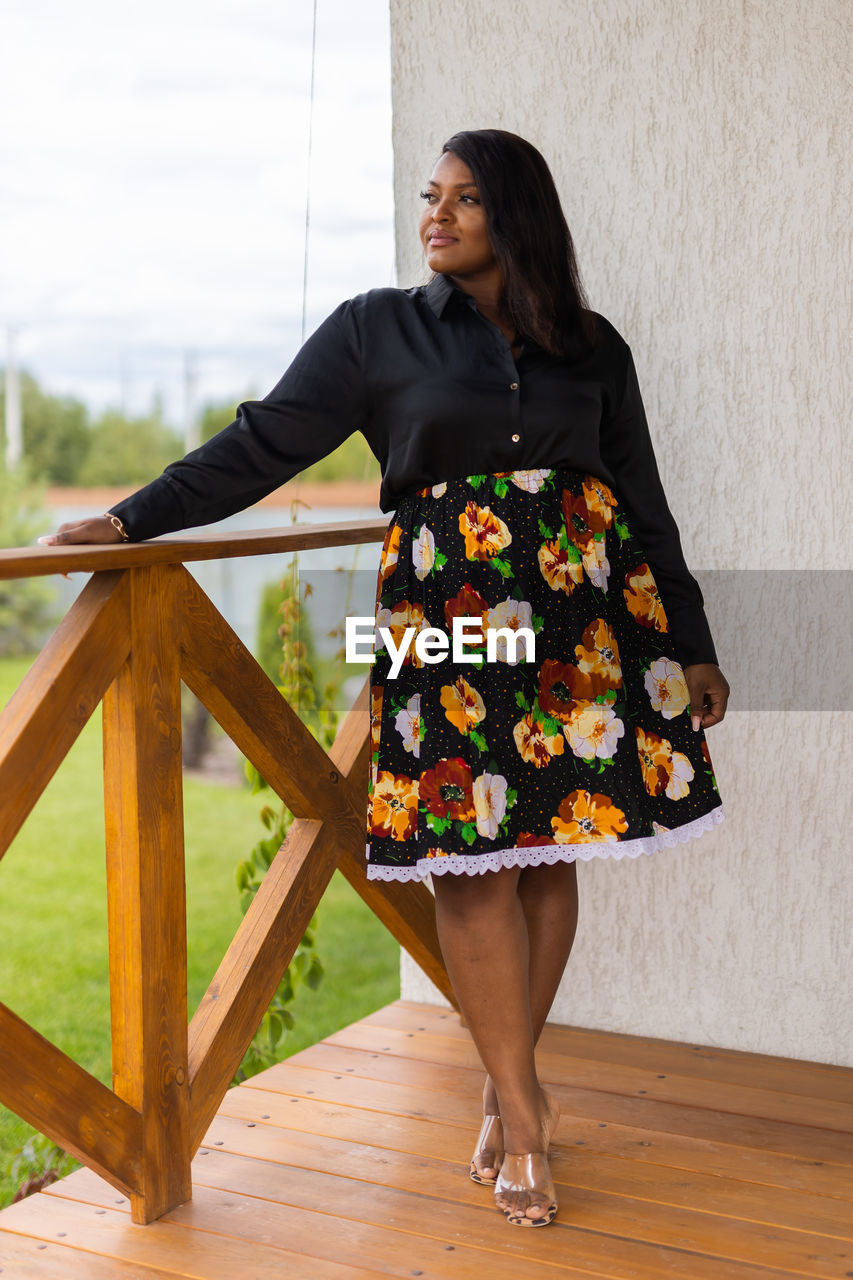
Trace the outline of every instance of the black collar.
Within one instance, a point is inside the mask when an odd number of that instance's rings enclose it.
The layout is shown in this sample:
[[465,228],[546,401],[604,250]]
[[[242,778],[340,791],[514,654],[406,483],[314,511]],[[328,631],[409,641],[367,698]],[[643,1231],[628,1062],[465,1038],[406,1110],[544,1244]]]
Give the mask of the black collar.
[[456,294],[471,307],[477,306],[474,298],[456,286],[451,277],[444,274],[437,274],[424,288],[424,295],[436,317],[441,318],[447,304],[451,297]]

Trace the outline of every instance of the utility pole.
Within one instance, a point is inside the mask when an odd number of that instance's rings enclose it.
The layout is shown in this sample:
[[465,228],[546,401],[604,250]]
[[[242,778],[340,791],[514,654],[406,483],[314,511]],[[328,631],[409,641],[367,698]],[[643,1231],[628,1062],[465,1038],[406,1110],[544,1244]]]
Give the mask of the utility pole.
[[201,430],[197,409],[197,397],[198,377],[196,353],[185,348],[183,361],[184,409],[184,440],[185,452],[189,452],[201,445]]
[[5,402],[5,459],[7,469],[11,470],[21,461],[23,454],[23,443],[20,383],[17,362],[16,342],[17,331],[10,326],[6,333]]

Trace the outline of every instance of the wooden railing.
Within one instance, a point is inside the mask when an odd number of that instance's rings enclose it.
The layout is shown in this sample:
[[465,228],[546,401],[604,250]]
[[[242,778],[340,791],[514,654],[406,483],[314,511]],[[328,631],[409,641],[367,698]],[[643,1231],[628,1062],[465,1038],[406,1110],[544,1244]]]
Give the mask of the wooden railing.
[[[108,1088],[0,1003],[0,1101],[130,1197],[134,1222],[148,1223],[191,1196],[190,1164],[336,867],[452,1003],[453,999],[437,939],[432,896],[424,885],[367,881],[364,848],[370,733],[368,680],[343,722],[331,751],[324,751],[186,569],[183,563],[382,540],[386,522],[362,520],[267,531],[161,539],[143,544],[26,549],[0,552],[0,579],[90,570],[92,576],[0,716],[0,853],[2,857],[91,714],[102,700],[113,1089]],[[196,1012],[187,1026],[185,901],[180,686],[184,681],[294,814],[294,821]]]

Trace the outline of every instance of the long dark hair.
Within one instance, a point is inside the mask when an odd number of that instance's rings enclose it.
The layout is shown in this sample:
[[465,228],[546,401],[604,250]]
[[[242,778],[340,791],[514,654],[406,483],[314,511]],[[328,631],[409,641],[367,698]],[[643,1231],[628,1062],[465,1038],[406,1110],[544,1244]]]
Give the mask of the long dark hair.
[[522,137],[496,128],[458,131],[443,144],[442,153],[451,151],[470,168],[483,202],[489,236],[504,277],[503,302],[510,319],[522,336],[529,337],[551,354],[576,357],[597,344],[599,334],[581,279],[572,239],[551,172],[541,153]]

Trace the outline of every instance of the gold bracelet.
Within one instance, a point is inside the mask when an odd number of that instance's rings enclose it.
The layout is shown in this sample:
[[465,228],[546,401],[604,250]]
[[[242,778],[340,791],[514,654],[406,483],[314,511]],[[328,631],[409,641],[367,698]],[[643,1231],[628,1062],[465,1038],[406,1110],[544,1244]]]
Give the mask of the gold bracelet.
[[130,538],[120,518],[111,513],[104,513],[104,518],[108,519],[119,533],[122,540],[125,541],[130,541]]

